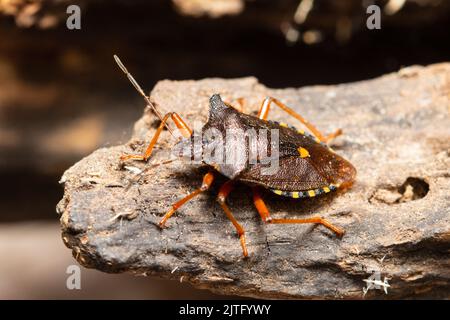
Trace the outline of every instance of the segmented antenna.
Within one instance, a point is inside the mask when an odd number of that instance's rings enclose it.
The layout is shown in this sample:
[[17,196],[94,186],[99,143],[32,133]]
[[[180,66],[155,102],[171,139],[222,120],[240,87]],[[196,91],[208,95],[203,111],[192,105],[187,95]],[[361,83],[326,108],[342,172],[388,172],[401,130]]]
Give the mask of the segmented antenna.
[[[163,118],[161,114],[156,107],[151,101],[150,99],[144,92],[140,86],[134,78],[128,71],[117,55],[112,56],[114,57],[115,61],[120,68],[125,74],[129,80],[142,97],[144,98],[147,104],[154,112],[161,121],[163,121]],[[165,126],[172,135],[173,135],[173,133],[172,129],[168,126],[167,122],[165,122]]]

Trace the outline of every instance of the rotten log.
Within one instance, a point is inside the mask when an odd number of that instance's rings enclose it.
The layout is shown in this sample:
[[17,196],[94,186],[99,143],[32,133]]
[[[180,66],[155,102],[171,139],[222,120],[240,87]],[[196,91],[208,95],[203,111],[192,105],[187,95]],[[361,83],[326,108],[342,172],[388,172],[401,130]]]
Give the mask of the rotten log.
[[[363,297],[364,280],[372,276],[387,280],[390,286],[387,296],[382,290],[368,290],[364,298],[387,298],[450,297],[450,174],[450,125],[449,120],[450,64],[444,63],[425,67],[413,66],[373,80],[339,85],[281,89],[268,89],[254,78],[231,79],[207,79],[196,81],[160,81],[151,92],[151,98],[162,112],[176,111],[191,124],[207,121],[209,96],[219,92],[225,100],[232,102],[242,97],[246,99],[245,112],[255,114],[262,99],[267,96],[277,97],[327,133],[342,127],[345,133],[334,142],[334,149],[352,162],[358,171],[356,183],[350,191],[306,199],[286,199],[268,192],[263,194],[274,217],[307,217],[319,214],[347,231],[341,240],[321,226],[303,225],[264,225],[253,206],[249,187],[240,184],[227,203],[245,228],[250,256],[244,260],[235,230],[215,200],[218,187],[225,179],[219,178],[212,189],[181,208],[169,221],[167,229],[161,230],[156,224],[175,201],[199,186],[207,168],[180,161],[169,162],[173,140],[166,130],[148,163],[129,162],[127,169],[120,165],[119,156],[124,153],[142,152],[158,124],[157,119],[148,109],[136,124],[133,136],[128,144],[98,150],[66,171],[61,179],[66,193],[56,209],[61,215],[62,238],[79,263],[87,267],[113,273],[126,272],[185,281],[217,293],[263,298],[321,298],[358,299]],[[273,108],[269,118],[301,127],[280,110]]]

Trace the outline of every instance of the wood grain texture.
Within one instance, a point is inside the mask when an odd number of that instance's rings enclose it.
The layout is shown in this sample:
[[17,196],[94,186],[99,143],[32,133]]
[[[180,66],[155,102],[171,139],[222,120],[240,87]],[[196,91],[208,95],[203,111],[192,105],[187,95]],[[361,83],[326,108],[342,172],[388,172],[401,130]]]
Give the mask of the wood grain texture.
[[[107,272],[128,272],[186,281],[218,293],[265,298],[317,298],[362,299],[363,279],[368,278],[373,270],[380,270],[382,278],[387,277],[391,286],[388,296],[379,290],[370,290],[364,298],[450,297],[450,174],[450,127],[449,122],[450,64],[445,63],[426,67],[415,66],[372,80],[340,85],[282,89],[268,89],[253,78],[231,79],[207,79],[196,81],[160,81],[151,92],[152,99],[163,112],[176,111],[193,126],[207,120],[209,95],[220,93],[223,99],[231,102],[240,97],[246,98],[245,112],[255,114],[263,97],[270,95],[280,99],[327,133],[343,127],[344,135],[335,141],[334,149],[353,163],[358,171],[357,181],[349,193],[331,194],[310,199],[291,199],[281,198],[269,192],[263,194],[274,217],[307,217],[317,214],[344,228],[347,234],[340,240],[323,227],[306,225],[264,225],[253,206],[249,187],[239,185],[227,202],[245,229],[250,257],[244,260],[235,230],[215,200],[218,187],[225,179],[219,177],[211,190],[185,206],[168,221],[168,229],[160,230],[156,224],[174,201],[198,187],[207,168],[178,161],[154,167],[170,157],[171,137],[166,131],[148,164],[136,162],[128,165],[147,170],[140,179],[120,166],[119,157],[124,152],[142,151],[159,122],[148,109],[136,124],[133,136],[128,144],[98,150],[66,171],[61,180],[66,193],[57,208],[61,215],[62,239],[82,265]],[[302,127],[274,107],[269,118]],[[111,219],[120,213],[128,217]]]

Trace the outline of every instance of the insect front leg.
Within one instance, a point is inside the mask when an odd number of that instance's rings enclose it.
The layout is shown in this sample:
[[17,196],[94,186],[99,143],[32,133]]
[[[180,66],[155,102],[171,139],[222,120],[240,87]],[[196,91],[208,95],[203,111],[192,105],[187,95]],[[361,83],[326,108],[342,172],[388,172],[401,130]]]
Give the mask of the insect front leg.
[[174,204],[173,204],[171,209],[164,215],[162,219],[159,223],[158,225],[162,228],[164,227],[166,222],[175,212],[177,210],[183,205],[190,200],[201,193],[208,190],[211,186],[213,182],[214,178],[214,176],[213,172],[208,172],[208,173],[204,175],[201,187],[197,189]]
[[179,115],[175,113],[170,112],[165,115],[162,120],[160,124],[148,146],[143,154],[137,155],[133,154],[129,155],[122,155],[120,158],[121,161],[125,161],[131,159],[136,160],[147,161],[151,155],[154,147],[165,125],[169,118],[174,122],[181,133],[186,138],[191,136],[192,131],[189,127]]
[[114,59],[119,67],[124,73],[135,88],[144,99],[147,104],[147,106],[151,108],[161,121],[161,123],[154,135],[151,141],[144,154],[138,155],[122,155],[121,158],[122,161],[130,159],[147,161],[152,154],[153,148],[157,141],[161,133],[164,126],[166,126],[170,133],[173,135],[173,131],[167,124],[168,119],[171,118],[183,136],[186,138],[190,137],[192,135],[192,131],[189,127],[178,114],[173,112],[169,113],[162,117],[160,112],[155,105],[151,100],[149,96],[146,95],[141,87],[124,65],[117,55],[113,55]]
[[236,229],[238,234],[243,252],[244,257],[248,257],[248,253],[246,245],[245,232],[244,228],[240,225],[234,216],[226,203],[226,199],[232,190],[234,186],[234,180],[229,180],[220,187],[218,195],[217,200],[221,206],[229,220],[230,220]]
[[265,223],[282,224],[303,224],[307,223],[320,224],[324,226],[333,232],[339,237],[342,237],[345,232],[341,229],[335,226],[325,219],[320,217],[316,217],[301,219],[275,219],[271,217],[266,205],[260,194],[258,187],[253,187],[253,201],[258,212]]
[[272,102],[279,107],[284,111],[290,115],[298,120],[308,128],[321,142],[328,143],[332,140],[338,136],[342,134],[342,129],[339,129],[335,132],[328,135],[324,135],[312,124],[300,115],[280,101],[272,97],[266,97],[262,103],[258,113],[258,117],[263,120],[267,120],[268,115],[270,108]]

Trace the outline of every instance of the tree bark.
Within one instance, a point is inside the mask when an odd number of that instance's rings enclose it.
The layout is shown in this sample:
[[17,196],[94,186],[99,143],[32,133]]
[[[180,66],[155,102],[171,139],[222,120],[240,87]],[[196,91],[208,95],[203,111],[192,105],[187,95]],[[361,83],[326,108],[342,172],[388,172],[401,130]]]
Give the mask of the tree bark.
[[[341,127],[345,133],[333,143],[334,149],[352,162],[358,171],[356,183],[350,191],[305,199],[286,199],[268,192],[263,195],[274,217],[308,217],[319,214],[347,231],[341,240],[321,226],[303,225],[264,225],[252,204],[250,188],[239,184],[228,200],[229,206],[246,231],[249,258],[244,259],[235,230],[215,200],[218,186],[226,180],[219,176],[211,190],[185,205],[168,221],[166,229],[160,230],[157,223],[174,202],[201,185],[201,176],[209,169],[180,161],[164,162],[171,157],[173,139],[165,130],[149,162],[127,162],[127,167],[120,166],[120,154],[142,152],[155,131],[159,121],[148,109],[136,124],[133,136],[127,145],[99,149],[67,170],[61,180],[66,193],[57,208],[61,216],[62,238],[80,264],[106,272],[128,272],[185,281],[221,294],[266,298],[294,298],[363,299],[364,279],[386,279],[390,285],[387,296],[382,290],[368,290],[365,298],[385,298],[450,297],[450,174],[450,125],[449,120],[450,64],[445,63],[425,67],[415,66],[372,80],[333,86],[316,86],[297,89],[268,89],[253,78],[230,79],[207,79],[196,81],[159,81],[150,96],[162,113],[176,111],[192,126],[207,120],[209,95],[220,93],[223,99],[232,103],[241,97],[245,98],[244,112],[255,114],[263,98],[270,95],[278,98],[316,125],[320,130],[330,133]],[[269,118],[301,127],[295,120],[273,106]]]

